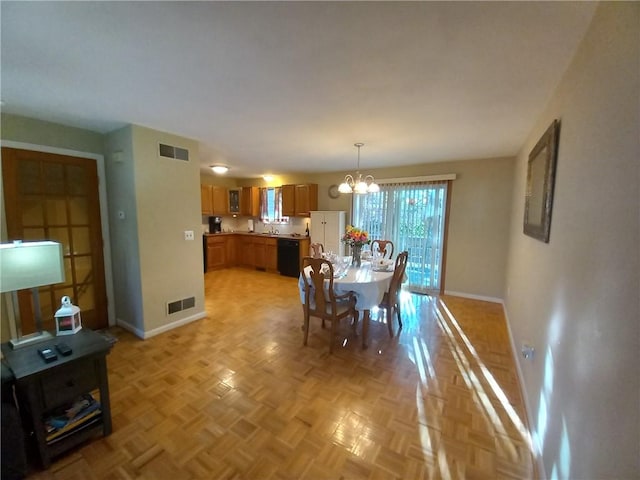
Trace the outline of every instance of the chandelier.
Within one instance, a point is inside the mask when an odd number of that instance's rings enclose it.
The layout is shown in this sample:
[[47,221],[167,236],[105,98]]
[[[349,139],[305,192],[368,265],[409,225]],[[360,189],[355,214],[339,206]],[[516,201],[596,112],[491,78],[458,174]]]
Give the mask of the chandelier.
[[354,193],[358,194],[375,193],[380,191],[379,187],[375,182],[373,175],[367,175],[363,178],[362,174],[359,172],[360,156],[360,148],[365,144],[361,143],[356,143],[354,144],[358,149],[358,154],[357,169],[355,175],[355,177],[349,174],[346,175],[343,183],[339,185],[338,190],[341,193]]

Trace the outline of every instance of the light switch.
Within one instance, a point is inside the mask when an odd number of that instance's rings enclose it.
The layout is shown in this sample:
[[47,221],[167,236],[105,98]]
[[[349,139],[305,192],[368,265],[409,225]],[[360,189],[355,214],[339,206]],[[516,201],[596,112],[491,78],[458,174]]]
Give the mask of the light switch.
[[190,230],[186,231],[184,231],[184,239],[187,240],[193,241],[194,239],[194,231]]

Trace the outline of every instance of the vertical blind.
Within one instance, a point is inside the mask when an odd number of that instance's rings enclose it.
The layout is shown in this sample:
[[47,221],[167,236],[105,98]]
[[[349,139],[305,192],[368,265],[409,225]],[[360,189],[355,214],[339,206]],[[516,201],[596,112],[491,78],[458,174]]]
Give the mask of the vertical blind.
[[354,225],[369,231],[371,239],[393,240],[395,254],[406,250],[409,254],[407,267],[408,287],[411,291],[426,293],[440,290],[442,282],[441,278],[444,246],[444,236],[448,181],[432,182],[380,184],[380,192],[354,196]]

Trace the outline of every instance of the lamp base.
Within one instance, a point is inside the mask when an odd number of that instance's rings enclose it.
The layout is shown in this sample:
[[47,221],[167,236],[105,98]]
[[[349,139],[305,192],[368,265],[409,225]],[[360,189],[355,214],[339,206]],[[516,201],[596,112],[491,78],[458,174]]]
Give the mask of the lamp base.
[[16,339],[12,339],[8,342],[13,350],[18,349],[26,347],[40,342],[50,340],[54,337],[47,331],[42,331],[26,335]]

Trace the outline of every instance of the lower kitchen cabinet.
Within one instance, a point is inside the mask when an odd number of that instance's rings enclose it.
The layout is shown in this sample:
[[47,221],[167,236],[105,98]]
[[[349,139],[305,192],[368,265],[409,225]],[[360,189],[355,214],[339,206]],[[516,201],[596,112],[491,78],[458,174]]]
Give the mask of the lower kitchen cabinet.
[[[278,272],[278,238],[258,235],[238,234],[216,234],[205,236],[205,243],[206,271],[209,271],[236,266],[261,269],[271,272]],[[295,238],[300,244],[300,257],[307,255],[309,241],[308,237]],[[295,260],[299,263],[299,259]]]
[[227,241],[226,242],[226,266],[228,267],[237,266],[237,247],[238,239],[236,235],[231,235],[226,237]]
[[257,268],[265,268],[265,256],[266,238],[262,237],[253,237],[252,243],[254,255],[254,261],[253,266]]
[[238,246],[239,260],[238,264],[242,266],[249,267],[254,267],[254,261],[253,237],[248,235],[240,235],[239,237]]
[[278,269],[278,258],[277,239],[273,238],[267,238],[265,245],[265,267],[267,271],[272,271],[276,272]]
[[219,236],[211,235],[206,237],[206,249],[207,271],[224,268],[227,266],[227,236]]

